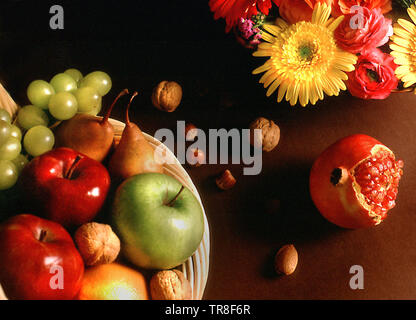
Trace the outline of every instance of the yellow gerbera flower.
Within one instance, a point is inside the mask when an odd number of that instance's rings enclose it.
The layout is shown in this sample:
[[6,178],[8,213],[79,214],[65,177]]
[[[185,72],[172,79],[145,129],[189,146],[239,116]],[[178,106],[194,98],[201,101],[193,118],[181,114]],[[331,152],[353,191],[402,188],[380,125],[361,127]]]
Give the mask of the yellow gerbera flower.
[[264,25],[265,32],[261,35],[265,41],[259,45],[257,51],[252,55],[260,57],[270,57],[265,64],[254,70],[253,75],[265,72],[259,81],[268,87],[266,95],[269,96],[279,87],[277,101],[280,102],[286,94],[286,101],[290,101],[290,105],[295,105],[299,99],[300,105],[305,106],[309,103],[315,104],[318,100],[324,99],[324,93],[330,96],[339,94],[339,90],[346,90],[346,84],[342,81],[348,79],[346,72],[353,71],[357,59],[356,55],[347,52],[337,47],[333,33],[344,17],[340,16],[336,19],[330,19],[331,7],[324,4],[318,3],[314,9],[311,21],[303,21],[290,25],[281,19],[277,19],[276,25]]
[[[394,62],[398,65],[395,72],[399,80],[403,81],[404,85],[406,88],[416,83],[416,25],[404,19],[398,19],[397,23],[395,23],[393,29],[395,34],[389,38],[393,41],[389,46],[392,50],[391,55],[395,58]],[[413,22],[416,23],[416,5],[410,5],[412,6],[406,10]]]

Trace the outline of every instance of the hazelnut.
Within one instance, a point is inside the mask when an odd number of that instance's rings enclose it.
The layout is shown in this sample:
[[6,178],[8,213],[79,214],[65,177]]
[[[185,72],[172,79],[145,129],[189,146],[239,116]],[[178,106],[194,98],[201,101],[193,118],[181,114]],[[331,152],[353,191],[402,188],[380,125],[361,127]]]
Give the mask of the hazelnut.
[[192,300],[192,291],[191,286],[189,282],[181,271],[175,269],[173,270],[165,270],[157,272],[150,280],[150,288],[151,296],[153,300]]
[[[259,117],[253,121],[250,125],[251,135],[251,141],[250,141],[253,146],[258,145],[262,145],[262,149],[267,152],[273,150],[277,145],[280,139],[280,129],[274,122],[263,117]],[[254,129],[261,129],[261,134],[256,134],[258,133],[253,132]]]
[[112,263],[117,257],[120,251],[120,241],[116,234],[112,230],[111,226],[94,222],[90,223],[87,223],[81,226],[76,230],[74,238],[80,253],[84,261],[87,266],[92,266],[100,264]]
[[185,135],[186,141],[194,141],[198,134],[198,130],[196,126],[191,123],[187,123],[185,127]]
[[287,244],[289,245],[285,245],[279,249],[275,256],[274,262],[275,270],[278,274],[288,275],[292,274],[295,270],[297,266],[298,260],[298,254],[296,249],[293,244]]
[[152,102],[154,106],[160,110],[168,112],[173,112],[179,105],[181,101],[182,97],[182,90],[181,86],[177,83],[173,81],[161,81],[154,89],[152,95]]
[[201,165],[206,163],[206,159],[205,154],[201,149],[195,148],[191,148],[187,150],[187,161],[189,165],[193,166],[198,167]]
[[216,179],[216,183],[219,188],[223,190],[227,190],[231,188],[235,185],[236,181],[236,180],[228,169],[224,171],[221,176],[220,176]]

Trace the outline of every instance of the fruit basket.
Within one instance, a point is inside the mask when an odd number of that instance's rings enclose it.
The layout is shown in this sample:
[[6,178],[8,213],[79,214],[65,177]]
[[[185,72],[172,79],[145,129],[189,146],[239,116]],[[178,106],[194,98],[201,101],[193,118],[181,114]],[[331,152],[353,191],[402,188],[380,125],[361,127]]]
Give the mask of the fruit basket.
[[[209,268],[210,241],[209,226],[201,199],[198,192],[189,175],[171,151],[162,143],[148,134],[144,133],[145,138],[153,148],[161,147],[166,154],[174,159],[173,164],[164,164],[164,173],[175,178],[192,191],[200,203],[204,214],[204,233],[203,238],[198,248],[190,258],[177,268],[182,271],[191,284],[192,292],[192,299],[197,300],[202,299],[207,281]],[[13,115],[18,111],[19,107],[14,101],[2,85],[0,83],[0,107],[6,110]],[[121,137],[125,124],[121,122],[113,119],[109,119],[114,128],[116,142]],[[6,298],[0,285],[0,300]]]

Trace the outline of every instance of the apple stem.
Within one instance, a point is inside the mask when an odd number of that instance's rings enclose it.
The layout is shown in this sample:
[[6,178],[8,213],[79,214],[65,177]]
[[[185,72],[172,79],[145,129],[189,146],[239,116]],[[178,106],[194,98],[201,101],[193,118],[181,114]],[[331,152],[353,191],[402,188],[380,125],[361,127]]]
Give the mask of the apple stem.
[[78,163],[82,158],[80,155],[77,155],[73,163],[64,176],[65,179],[71,179],[73,173],[76,167],[76,166]]
[[124,89],[123,91],[119,93],[119,94],[115,99],[111,105],[109,109],[106,114],[101,121],[102,124],[107,122],[114,107],[116,103],[119,99],[121,97],[129,93],[128,89]]
[[47,233],[47,231],[45,230],[41,230],[39,237],[39,241],[42,242],[43,242],[46,237]]
[[130,107],[133,100],[138,94],[138,93],[139,92],[135,91],[132,96],[126,109],[126,125],[130,125],[129,112]]
[[172,207],[174,203],[178,198],[184,189],[184,187],[182,184],[181,188],[174,198],[167,203],[166,206]]

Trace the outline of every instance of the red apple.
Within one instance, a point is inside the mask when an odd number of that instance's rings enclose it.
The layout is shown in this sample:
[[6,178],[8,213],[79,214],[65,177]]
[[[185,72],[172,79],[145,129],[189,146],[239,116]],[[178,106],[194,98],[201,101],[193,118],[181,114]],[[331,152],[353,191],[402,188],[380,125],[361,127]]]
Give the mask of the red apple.
[[83,261],[69,233],[60,224],[29,214],[21,214],[10,218],[0,225],[0,282],[8,299],[43,300],[73,299],[80,289],[84,271]]
[[28,198],[30,203],[40,215],[46,218],[59,223],[66,227],[78,226],[92,220],[103,206],[110,186],[110,177],[108,171],[101,163],[86,156],[74,150],[67,148],[57,148],[33,159],[32,161],[25,166],[20,178],[20,182]]

